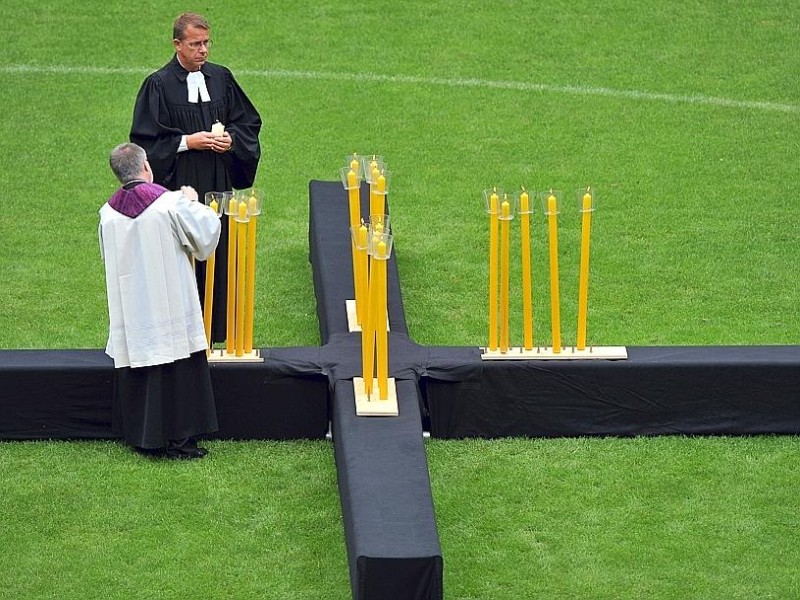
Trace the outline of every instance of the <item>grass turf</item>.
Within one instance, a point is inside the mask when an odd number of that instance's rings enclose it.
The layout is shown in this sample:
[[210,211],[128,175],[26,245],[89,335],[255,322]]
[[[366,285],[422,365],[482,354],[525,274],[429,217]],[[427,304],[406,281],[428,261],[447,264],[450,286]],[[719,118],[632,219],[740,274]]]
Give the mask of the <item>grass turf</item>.
[[[238,1],[200,8],[214,25],[213,59],[231,67],[264,116],[264,153],[257,183],[268,195],[259,241],[257,346],[309,345],[319,343],[306,244],[308,179],[335,179],[345,153],[381,152],[394,173],[390,201],[410,334],[422,344],[481,345],[486,339],[486,224],[479,193],[488,186],[573,189],[590,183],[601,191],[594,227],[589,323],[589,342],[608,345],[796,344],[800,336],[797,287],[798,229],[793,195],[799,110],[796,7],[788,1],[757,1],[743,6],[685,0],[647,6],[627,0],[595,2],[380,2],[361,6],[332,1],[260,6]],[[555,440],[428,442],[431,474],[443,547],[447,598],[590,597],[797,597],[794,550],[799,505],[790,492],[796,477],[794,438],[742,439]],[[133,586],[176,598],[187,583],[199,594],[286,598],[347,597],[346,567],[329,446],[217,442],[212,462],[185,468],[138,462],[114,444],[1,444],[6,525],[0,534],[0,578],[12,597],[127,597]],[[0,204],[0,348],[100,348],[106,336],[104,288],[96,238],[97,209],[116,186],[105,163],[109,149],[127,137],[134,95],[144,75],[169,57],[169,22],[185,6],[175,2],[131,4],[22,1],[6,8],[0,56],[0,186],[6,198]],[[563,336],[569,344],[574,321],[578,217],[565,212],[561,220]],[[547,344],[549,327],[543,220],[534,227],[534,282],[537,340]],[[312,492],[296,477],[267,478],[264,469],[277,462],[320,482]],[[191,491],[192,516],[171,507]],[[313,534],[292,525],[314,523],[321,514],[325,522]],[[172,537],[190,550],[160,547]],[[141,543],[145,552],[133,554],[125,540]],[[152,509],[159,490],[169,502]],[[511,335],[520,337],[517,313]]]

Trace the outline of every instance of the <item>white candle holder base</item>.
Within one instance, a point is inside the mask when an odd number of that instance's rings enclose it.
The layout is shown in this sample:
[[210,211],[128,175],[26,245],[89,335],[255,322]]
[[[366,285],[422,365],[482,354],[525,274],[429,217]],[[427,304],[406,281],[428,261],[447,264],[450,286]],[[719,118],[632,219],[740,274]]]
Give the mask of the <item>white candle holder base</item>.
[[399,416],[396,387],[394,378],[388,378],[388,382],[387,399],[379,399],[378,382],[377,378],[373,379],[372,393],[368,396],[365,392],[365,383],[363,377],[354,377],[353,381],[355,400],[356,416]]
[[[348,331],[352,333],[355,332],[361,332],[362,328],[358,323],[356,305],[356,301],[352,299],[345,300],[346,306],[346,311],[348,323]],[[387,331],[391,331],[390,330],[387,314]]]
[[579,350],[574,347],[563,347],[559,353],[554,352],[552,347],[535,347],[530,350],[519,347],[511,347],[504,354],[498,350],[490,350],[485,347],[481,347],[481,360],[576,360],[581,359],[624,360],[628,358],[626,347],[622,346],[587,346],[584,350]]
[[212,349],[207,356],[208,363],[226,363],[249,362],[263,362],[264,358],[260,354],[259,350],[255,349],[238,357],[236,354],[228,354],[225,349]]

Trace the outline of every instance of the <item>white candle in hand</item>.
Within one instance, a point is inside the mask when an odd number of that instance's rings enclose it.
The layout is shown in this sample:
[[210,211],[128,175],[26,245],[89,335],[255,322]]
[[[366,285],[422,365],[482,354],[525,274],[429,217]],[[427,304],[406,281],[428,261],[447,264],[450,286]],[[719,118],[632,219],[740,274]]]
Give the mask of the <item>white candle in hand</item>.
[[217,136],[221,136],[223,135],[225,130],[225,126],[221,123],[218,121],[212,125],[211,131],[212,135]]

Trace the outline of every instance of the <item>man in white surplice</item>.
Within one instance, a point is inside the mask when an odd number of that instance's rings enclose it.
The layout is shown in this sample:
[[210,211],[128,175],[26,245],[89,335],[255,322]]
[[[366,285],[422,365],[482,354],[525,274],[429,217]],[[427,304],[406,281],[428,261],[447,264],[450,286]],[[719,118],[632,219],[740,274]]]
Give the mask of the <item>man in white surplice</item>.
[[112,171],[123,185],[100,210],[99,237],[105,267],[109,317],[109,335],[106,351],[114,360],[113,428],[139,453],[181,459],[203,458],[208,452],[197,446],[196,437],[218,430],[215,405],[206,356],[207,344],[192,259],[205,261],[217,247],[221,224],[215,213],[197,200],[197,193],[190,187],[169,191],[153,182],[152,172],[143,148],[126,142],[112,151],[109,161]]

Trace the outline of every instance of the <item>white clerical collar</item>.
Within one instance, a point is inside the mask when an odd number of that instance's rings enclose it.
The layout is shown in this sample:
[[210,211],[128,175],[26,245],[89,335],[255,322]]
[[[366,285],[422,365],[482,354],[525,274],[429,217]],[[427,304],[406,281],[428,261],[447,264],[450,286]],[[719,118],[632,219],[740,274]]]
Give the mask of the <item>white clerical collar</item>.
[[203,102],[209,102],[211,99],[205,83],[205,77],[201,71],[197,71],[188,73],[187,78],[188,101],[191,103],[198,103],[198,94]]
[[[201,70],[192,72],[188,72],[186,80],[188,96],[188,102],[193,103],[198,103],[198,96],[204,102],[209,102],[211,99],[205,83],[205,78]],[[183,66],[178,57],[178,62]]]

